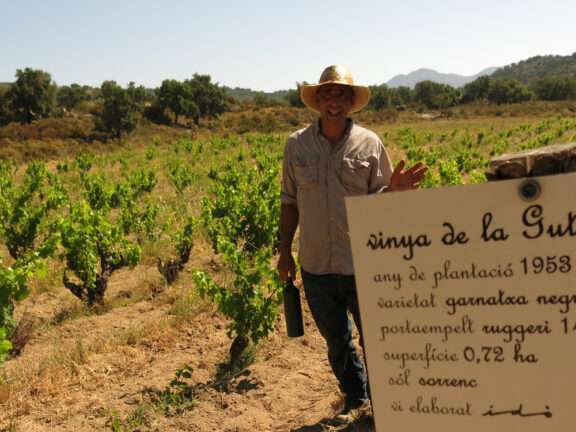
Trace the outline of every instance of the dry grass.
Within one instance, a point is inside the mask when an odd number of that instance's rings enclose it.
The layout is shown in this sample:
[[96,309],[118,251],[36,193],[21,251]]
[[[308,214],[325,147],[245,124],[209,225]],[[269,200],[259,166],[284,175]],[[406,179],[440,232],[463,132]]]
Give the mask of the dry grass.
[[[0,159],[8,159],[21,162],[37,159],[48,160],[63,159],[67,157],[72,157],[83,151],[87,151],[104,154],[116,151],[126,146],[127,142],[125,139],[117,140],[109,140],[103,136],[93,134],[93,118],[87,114],[77,118],[49,118],[36,121],[29,125],[13,123],[0,128]],[[188,137],[193,136],[190,131],[158,125],[143,121],[140,128],[129,137],[130,144],[137,148],[147,146],[156,138],[161,137],[166,141],[174,141],[184,136]]]
[[[68,342],[55,342],[51,350],[47,353],[12,364],[8,365],[0,381],[0,404],[5,415],[1,415],[0,419],[11,417],[18,417],[26,414],[24,407],[60,397],[72,386],[85,384],[98,385],[97,379],[105,379],[106,373],[95,373],[94,366],[99,364],[106,369],[107,360],[103,362],[96,357],[122,355],[123,350],[128,355],[143,355],[145,351],[157,350],[161,347],[167,347],[179,337],[178,332],[171,320],[165,318],[145,323],[136,323],[123,328],[112,329],[104,335],[81,337],[79,336]],[[122,362],[115,361],[114,376],[132,375],[136,372],[128,365],[126,370],[122,370]],[[0,421],[0,428],[4,425]],[[103,316],[102,321],[108,318]]]
[[[187,282],[166,288],[156,297],[151,297],[149,288],[140,283],[136,283],[140,293],[129,299],[122,298],[122,291],[115,288],[116,295],[102,307],[89,309],[76,299],[71,299],[57,310],[51,322],[45,322],[34,330],[36,334],[42,334],[42,338],[54,341],[48,352],[44,350],[7,364],[0,381],[0,404],[7,414],[1,418],[20,417],[26,415],[25,407],[61,397],[68,387],[85,383],[95,379],[92,365],[102,362],[97,359],[102,356],[119,356],[127,348],[134,350],[131,355],[166,349],[181,338],[180,334],[186,324],[194,321],[200,314],[215,310],[213,306],[199,297],[194,289]],[[147,321],[132,321],[122,317],[134,310],[156,310],[156,318],[150,317]],[[130,368],[123,372],[118,364],[113,376],[135,373]],[[142,270],[140,274],[141,281],[153,279]],[[61,340],[62,334],[75,336],[68,340]],[[0,421],[0,429],[6,425]],[[94,330],[85,331],[86,327]]]
[[174,300],[169,309],[168,313],[172,318],[171,324],[176,327],[185,322],[189,322],[197,318],[200,313],[206,312],[214,309],[214,305],[203,299],[199,295],[196,289],[192,288],[184,288],[181,292]]
[[[0,158],[7,158],[19,161],[34,159],[56,159],[74,155],[83,150],[106,152],[120,148],[126,144],[126,140],[108,140],[93,133],[93,117],[88,114],[78,114],[69,117],[41,119],[29,125],[12,123],[0,129]],[[241,111],[225,113],[216,120],[203,119],[200,126],[191,129],[158,125],[142,120],[139,129],[129,137],[132,149],[145,147],[155,141],[168,142],[172,143],[183,137],[189,139],[206,139],[214,135],[239,134],[254,132],[278,132],[287,133],[306,126],[315,118],[314,114],[305,109],[289,107],[277,107],[261,108],[248,106]],[[549,102],[533,101],[517,104],[496,105],[492,104],[473,104],[457,106],[441,112],[441,118],[454,120],[484,118],[539,118],[555,115],[573,116],[576,111],[576,101]],[[416,122],[428,122],[412,111],[398,111],[391,109],[374,112],[365,109],[354,116],[360,123],[373,127],[384,124],[392,125]]]

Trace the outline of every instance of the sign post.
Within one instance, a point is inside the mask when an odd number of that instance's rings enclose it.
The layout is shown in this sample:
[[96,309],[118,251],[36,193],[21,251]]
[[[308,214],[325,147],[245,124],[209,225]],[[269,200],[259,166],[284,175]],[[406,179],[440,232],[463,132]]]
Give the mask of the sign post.
[[576,173],[548,177],[504,181],[484,184],[346,198],[346,202],[376,427],[377,431],[405,431],[430,430],[480,432],[490,431],[499,432],[567,432],[576,426],[576,409],[573,403],[576,389]]

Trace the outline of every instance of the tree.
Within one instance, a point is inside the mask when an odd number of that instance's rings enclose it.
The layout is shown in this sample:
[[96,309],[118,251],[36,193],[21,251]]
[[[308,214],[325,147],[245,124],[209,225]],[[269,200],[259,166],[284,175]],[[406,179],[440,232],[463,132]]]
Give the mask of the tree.
[[371,97],[369,103],[369,107],[375,110],[381,110],[392,106],[392,93],[385,83],[378,86],[374,85],[369,87],[371,93]]
[[130,99],[140,113],[142,111],[145,104],[153,100],[153,96],[152,92],[148,91],[142,86],[136,86],[134,82],[130,82],[126,90]]
[[16,73],[16,81],[11,86],[7,94],[11,111],[16,119],[21,122],[31,123],[33,120],[46,117],[52,114],[55,104],[55,99],[56,87],[51,78],[50,74],[41,70],[36,70],[29,68],[22,70],[18,69]]
[[301,83],[297,82],[296,85],[296,89],[290,89],[287,94],[286,96],[289,106],[300,108],[304,108],[305,106],[300,97],[300,89],[302,85],[307,85],[308,83],[307,82],[303,82]]
[[174,123],[177,124],[180,116],[184,116],[194,118],[198,116],[199,108],[193,99],[193,95],[191,89],[183,83],[175,80],[166,79],[162,82],[161,86],[157,91],[157,97],[156,106],[159,112],[163,112],[167,109],[171,111],[174,115]]
[[463,89],[462,102],[466,103],[479,100],[485,100],[487,99],[491,81],[490,77],[486,76],[482,76],[465,85]]
[[532,95],[528,88],[517,80],[498,79],[491,81],[487,97],[490,102],[498,104],[509,103],[516,103],[526,101],[531,99]]
[[541,100],[553,101],[558,100],[567,100],[576,98],[576,78],[560,77],[543,77],[533,82],[531,86],[537,98]]
[[4,125],[8,124],[11,118],[11,113],[9,107],[9,101],[7,95],[7,90],[3,92],[3,89],[0,89],[0,126],[4,126]]
[[412,102],[412,90],[408,87],[402,86],[397,88],[389,87],[385,84],[382,84],[378,86],[370,86],[371,96],[368,106],[375,110],[379,110],[389,108],[402,108]]
[[256,92],[253,98],[253,102],[256,106],[261,108],[268,107],[272,107],[284,105],[286,104],[283,100],[279,100],[269,95],[264,92]]
[[157,99],[147,112],[147,117],[156,122],[164,122],[164,112],[167,110],[173,113],[174,119],[174,123],[178,123],[180,116],[184,116],[193,120],[197,125],[202,117],[212,118],[216,117],[228,109],[228,97],[223,88],[211,82],[210,76],[194,74],[193,78],[180,82],[176,80],[164,80],[161,86],[156,92]]
[[123,89],[114,81],[105,81],[101,87],[101,96],[103,99],[102,111],[97,119],[97,129],[111,133],[114,137],[119,138],[124,133],[129,133],[134,130],[137,124],[139,115],[142,111],[146,93],[143,87],[136,87],[132,81],[127,89]]
[[184,81],[184,85],[189,88],[186,90],[191,92],[192,99],[198,108],[197,113],[191,117],[197,125],[202,117],[213,118],[217,117],[228,109],[226,93],[223,88],[211,82],[211,77],[207,75],[194,74],[192,79]]
[[455,105],[458,99],[458,93],[456,89],[448,85],[438,83],[428,80],[417,83],[414,90],[414,100],[424,105],[430,109],[440,109],[449,107]]
[[57,101],[59,106],[69,110],[76,108],[80,103],[89,99],[87,86],[81,86],[78,84],[74,83],[69,86],[63,86],[58,88],[57,93]]
[[394,89],[394,101],[395,105],[407,105],[411,103],[413,99],[413,91],[409,87],[405,86],[400,86]]

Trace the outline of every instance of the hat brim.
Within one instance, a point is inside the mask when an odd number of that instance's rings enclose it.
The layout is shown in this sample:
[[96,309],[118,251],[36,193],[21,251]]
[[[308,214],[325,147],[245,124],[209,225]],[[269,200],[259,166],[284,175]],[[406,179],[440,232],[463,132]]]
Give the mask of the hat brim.
[[361,110],[368,104],[371,94],[371,93],[368,87],[362,86],[352,85],[338,81],[328,81],[315,85],[302,85],[300,88],[300,97],[305,106],[316,113],[320,112],[318,107],[316,95],[319,88],[322,86],[329,84],[334,84],[345,85],[352,88],[354,92],[354,101],[349,113],[353,113]]

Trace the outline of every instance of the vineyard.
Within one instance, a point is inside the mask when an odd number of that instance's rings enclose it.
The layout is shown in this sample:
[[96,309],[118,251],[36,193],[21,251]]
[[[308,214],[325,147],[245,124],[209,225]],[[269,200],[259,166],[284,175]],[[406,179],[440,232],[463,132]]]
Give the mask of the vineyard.
[[[155,137],[145,144],[128,142],[114,151],[81,152],[67,159],[16,164],[9,160],[0,161],[0,431],[166,430],[213,431],[325,430],[321,422],[338,404],[336,385],[325,359],[324,346],[308,314],[305,318],[305,338],[287,340],[281,313],[281,285],[274,268],[278,237],[280,167],[286,133],[249,133],[241,135],[211,135],[200,139]],[[491,156],[576,140],[576,117],[559,115],[545,118],[482,118],[373,125],[396,162],[405,157],[411,164],[421,160],[430,167],[423,186],[429,188],[482,182]]]

